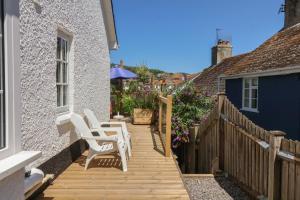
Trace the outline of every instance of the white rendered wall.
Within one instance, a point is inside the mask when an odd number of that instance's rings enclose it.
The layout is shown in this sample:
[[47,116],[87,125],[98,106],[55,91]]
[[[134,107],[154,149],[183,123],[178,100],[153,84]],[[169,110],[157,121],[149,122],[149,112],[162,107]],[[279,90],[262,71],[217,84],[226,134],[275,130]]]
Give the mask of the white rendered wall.
[[21,68],[21,86],[22,120],[21,128],[22,138],[22,150],[37,150],[42,151],[42,158],[32,165],[37,166],[54,156],[74,142],[78,139],[70,123],[60,126],[55,125],[56,118],[60,115],[56,111],[56,55],[57,33],[58,29],[62,29],[72,37],[72,43],[70,59],[72,72],[70,75],[72,104],[71,108],[76,112],[81,114],[84,108],[89,108],[95,111],[97,117],[101,120],[109,120],[110,86],[109,73],[110,65],[109,52],[107,42],[105,29],[101,9],[100,0],[39,0],[40,5],[34,4],[32,0],[20,0],[20,6]]

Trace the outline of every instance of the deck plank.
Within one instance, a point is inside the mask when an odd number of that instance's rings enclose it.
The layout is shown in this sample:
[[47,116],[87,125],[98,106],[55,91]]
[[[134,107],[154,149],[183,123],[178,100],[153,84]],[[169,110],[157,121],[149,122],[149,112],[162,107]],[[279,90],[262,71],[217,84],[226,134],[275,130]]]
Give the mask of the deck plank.
[[137,126],[128,124],[128,128],[132,135],[133,156],[128,162],[128,172],[122,172],[120,159],[116,155],[98,156],[90,165],[88,170],[84,172],[84,165],[87,151],[78,159],[73,163],[61,174],[54,181],[37,199],[53,199],[58,200],[62,199],[69,200],[74,199],[78,200],[85,199],[95,200],[102,199],[112,200],[119,199],[190,199],[182,181],[180,173],[173,158],[167,158],[163,156],[160,149],[162,149],[160,141],[157,140],[157,135],[151,134],[150,127],[141,125]]

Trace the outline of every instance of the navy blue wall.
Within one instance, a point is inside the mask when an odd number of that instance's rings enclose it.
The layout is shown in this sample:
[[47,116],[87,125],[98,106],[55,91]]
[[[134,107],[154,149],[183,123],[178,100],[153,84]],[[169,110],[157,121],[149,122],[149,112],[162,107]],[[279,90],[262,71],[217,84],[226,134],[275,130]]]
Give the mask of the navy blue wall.
[[[287,133],[287,138],[300,140],[300,73],[296,74],[284,75],[277,76],[259,77],[258,102],[258,113],[246,111],[242,111],[246,116],[258,125],[268,130],[281,130]],[[242,107],[242,79],[232,79],[226,81],[226,94],[231,102],[238,108],[241,109]]]

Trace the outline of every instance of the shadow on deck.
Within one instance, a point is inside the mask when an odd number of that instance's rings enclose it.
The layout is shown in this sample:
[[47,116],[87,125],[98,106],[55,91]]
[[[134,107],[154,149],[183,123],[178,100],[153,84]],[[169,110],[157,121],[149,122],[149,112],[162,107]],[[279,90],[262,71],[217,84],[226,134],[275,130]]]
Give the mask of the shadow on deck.
[[65,171],[56,178],[53,182],[37,199],[45,199],[49,200],[56,199],[87,199],[91,200],[106,199],[189,199],[188,194],[185,188],[179,172],[173,158],[167,158],[163,156],[163,148],[160,141],[160,137],[148,126],[135,126],[128,123],[128,128],[132,135],[133,155],[128,162],[128,172],[121,171],[121,163],[119,157],[116,155],[99,156],[94,159],[90,165],[88,170],[84,172],[84,166],[87,152],[70,165]]

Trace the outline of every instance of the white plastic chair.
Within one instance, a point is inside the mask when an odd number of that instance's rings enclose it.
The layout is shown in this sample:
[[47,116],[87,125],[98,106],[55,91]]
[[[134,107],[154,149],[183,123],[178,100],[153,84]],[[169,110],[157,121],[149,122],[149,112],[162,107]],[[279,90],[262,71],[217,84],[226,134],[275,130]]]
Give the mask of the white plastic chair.
[[[123,139],[119,139],[122,137],[122,133],[121,128],[115,127],[117,128],[110,128],[110,131],[117,132],[117,135],[114,135],[114,137],[109,137],[93,136],[92,133],[88,127],[84,120],[80,115],[72,113],[71,117],[71,121],[74,126],[76,130],[80,135],[82,139],[86,140],[89,146],[89,152],[87,157],[85,166],[85,170],[87,169],[89,164],[93,158],[97,155],[102,155],[107,154],[118,151],[120,155],[122,164],[123,171],[127,171],[127,167],[126,154],[127,146]],[[99,141],[99,144],[96,142]]]
[[[127,145],[128,151],[128,153],[130,157],[132,156],[131,149],[131,136],[127,129],[126,123],[124,122],[99,122],[94,113],[94,112],[88,109],[84,109],[84,113],[87,118],[89,125],[92,131],[95,131],[100,132],[98,131],[104,128],[103,126],[106,125],[117,125],[121,126],[122,130],[123,136]],[[106,137],[108,137],[105,133],[101,133]]]

